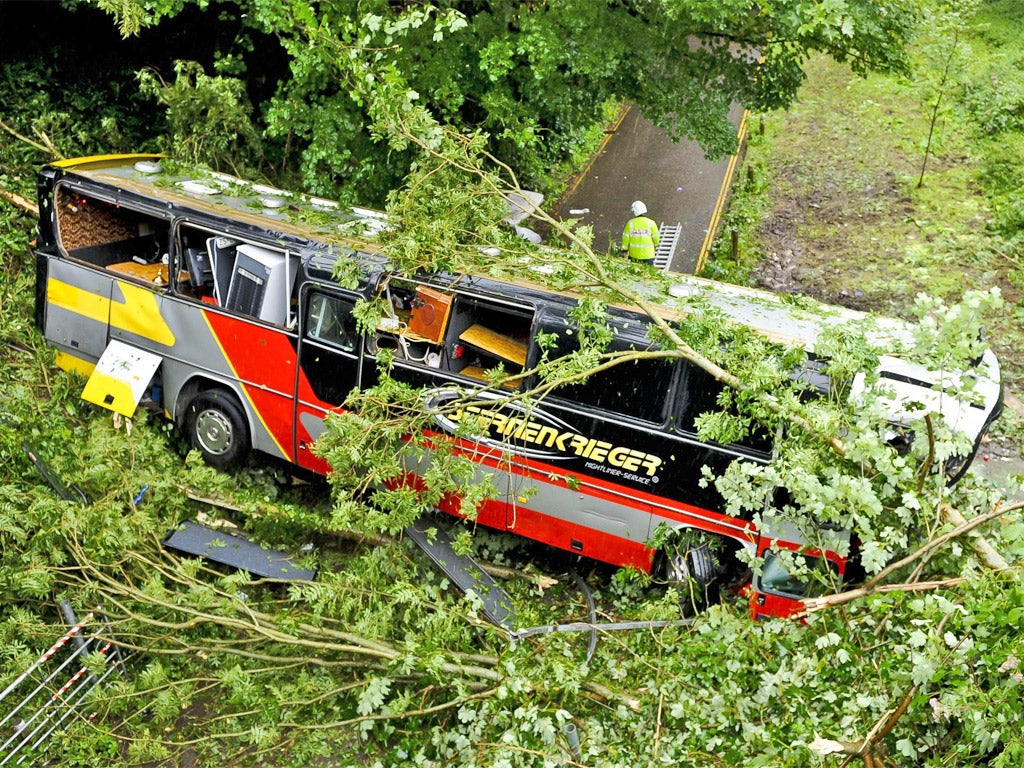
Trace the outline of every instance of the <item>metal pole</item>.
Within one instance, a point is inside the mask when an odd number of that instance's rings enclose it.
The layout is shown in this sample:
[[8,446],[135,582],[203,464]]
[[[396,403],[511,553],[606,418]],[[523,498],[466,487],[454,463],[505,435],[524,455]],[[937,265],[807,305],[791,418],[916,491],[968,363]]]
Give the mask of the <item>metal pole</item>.
[[[65,599],[60,601],[59,606],[65,621],[70,631],[78,626],[78,620],[68,600]],[[73,638],[79,650],[84,650],[87,642],[76,632]],[[93,616],[90,612],[89,617]]]

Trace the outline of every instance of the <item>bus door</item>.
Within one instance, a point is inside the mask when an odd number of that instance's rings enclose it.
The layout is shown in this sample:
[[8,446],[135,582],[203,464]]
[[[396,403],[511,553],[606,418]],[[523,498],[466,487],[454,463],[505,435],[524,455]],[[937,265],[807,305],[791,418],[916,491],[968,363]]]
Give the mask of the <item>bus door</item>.
[[[378,382],[377,362],[384,350],[394,358],[391,373],[397,380],[424,390],[424,407],[433,411],[436,428],[450,435],[460,434],[459,453],[479,466],[479,473],[491,476],[497,489],[497,498],[484,502],[476,512],[478,523],[503,530],[511,525],[515,499],[524,496],[522,471],[514,475],[510,457],[515,449],[511,431],[514,418],[522,420],[522,408],[506,401],[523,385],[516,379],[499,386],[490,382],[488,372],[497,369],[512,377],[522,372],[526,362],[533,313],[532,309],[488,296],[474,295],[403,280],[395,280],[380,288],[388,306],[377,328],[366,337],[361,386],[368,389]],[[463,510],[455,497],[441,502],[442,510],[459,515]],[[468,437],[459,424],[471,418],[481,434]],[[422,474],[424,466],[410,467],[410,471]]]
[[[676,376],[675,361],[663,359],[641,359],[622,363],[593,374],[581,382],[562,384],[528,411],[521,434],[532,472],[533,496],[526,502],[527,514],[518,513],[515,528],[517,532],[596,559],[641,567],[649,565],[650,554],[645,544],[651,532],[654,499],[665,493],[674,450],[670,439],[664,436],[669,405],[673,401]],[[553,338],[552,359],[571,354],[579,350],[579,336],[569,318],[559,311],[543,311],[538,321],[538,330]],[[616,336],[607,349],[614,353],[649,348],[641,323],[615,323]]]
[[359,380],[360,354],[360,338],[352,311],[357,298],[307,283],[300,295],[300,333],[296,387],[296,411],[294,428],[297,465],[325,475],[329,468],[326,462],[314,454],[312,446],[324,430],[324,419],[329,411],[340,406]]
[[[447,315],[446,326],[437,337],[442,341],[436,367],[432,366],[428,355],[426,373],[439,393],[457,392],[465,396],[456,420],[472,419],[479,431],[477,439],[467,439],[463,446],[466,456],[479,465],[480,475],[489,475],[496,491],[496,497],[481,504],[476,513],[478,523],[502,530],[514,530],[521,510],[530,502],[533,484],[523,435],[530,427],[530,407],[514,397],[528,385],[516,377],[527,367],[534,311],[531,307],[484,295],[456,294],[452,307],[442,310],[445,295],[419,290],[413,302],[413,321],[420,312],[429,317]],[[512,377],[499,385],[488,378],[493,370]],[[439,414],[439,425],[445,428],[443,415]]]

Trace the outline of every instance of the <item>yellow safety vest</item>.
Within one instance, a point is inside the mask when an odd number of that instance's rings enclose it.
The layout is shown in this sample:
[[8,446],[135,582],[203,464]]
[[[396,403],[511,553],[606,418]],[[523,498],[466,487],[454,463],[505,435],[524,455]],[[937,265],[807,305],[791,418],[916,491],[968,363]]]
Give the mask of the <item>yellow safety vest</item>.
[[650,218],[643,216],[639,216],[628,221],[624,229],[622,243],[623,250],[627,251],[630,259],[644,261],[654,259],[655,251],[659,241],[659,231],[656,223]]

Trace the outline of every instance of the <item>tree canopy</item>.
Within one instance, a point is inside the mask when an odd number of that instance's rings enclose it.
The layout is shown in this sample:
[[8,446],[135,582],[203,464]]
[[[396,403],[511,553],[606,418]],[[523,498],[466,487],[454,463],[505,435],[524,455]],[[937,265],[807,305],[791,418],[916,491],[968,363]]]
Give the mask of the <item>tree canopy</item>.
[[[465,133],[483,132],[493,155],[517,169],[525,187],[550,188],[552,169],[579,156],[587,131],[599,123],[609,102],[632,102],[673,136],[695,138],[713,158],[736,150],[736,133],[727,116],[734,105],[755,109],[783,108],[795,98],[807,56],[817,50],[851,64],[855,71],[898,71],[907,67],[905,48],[920,9],[917,0],[878,3],[855,0],[827,4],[797,0],[765,3],[670,0],[588,0],[403,3],[385,2],[247,0],[237,4],[238,14],[251,29],[284,46],[290,67],[267,102],[257,105],[269,157],[296,152],[305,189],[366,204],[379,203],[401,180],[413,159],[409,153],[375,143],[365,77],[389,77],[441,122]],[[113,14],[127,36],[183,11],[184,0],[144,3],[108,0],[99,4]],[[238,57],[224,51],[217,62],[221,77],[245,76]],[[180,130],[212,133],[235,128],[210,123],[220,112],[211,108],[208,121],[191,122]],[[228,159],[213,143],[203,160],[223,163]],[[172,113],[188,105],[165,99]],[[190,142],[179,130],[174,144]],[[259,58],[248,56],[250,69]]]

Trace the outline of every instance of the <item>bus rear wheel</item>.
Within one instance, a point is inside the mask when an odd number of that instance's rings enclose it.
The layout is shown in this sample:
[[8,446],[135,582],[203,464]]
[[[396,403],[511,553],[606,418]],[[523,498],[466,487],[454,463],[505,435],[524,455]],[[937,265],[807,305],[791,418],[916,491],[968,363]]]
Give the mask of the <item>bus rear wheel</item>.
[[241,407],[233,395],[224,390],[214,389],[201,392],[189,402],[185,415],[185,432],[190,445],[201,452],[205,461],[215,468],[226,469],[236,466],[246,457],[250,449],[249,430]]

